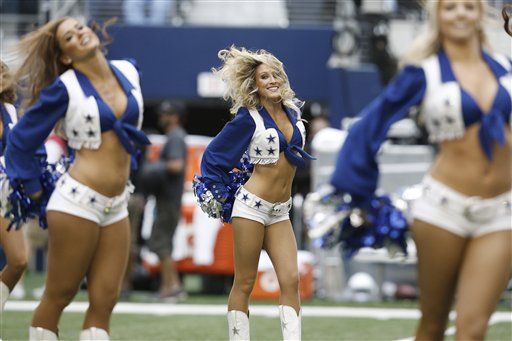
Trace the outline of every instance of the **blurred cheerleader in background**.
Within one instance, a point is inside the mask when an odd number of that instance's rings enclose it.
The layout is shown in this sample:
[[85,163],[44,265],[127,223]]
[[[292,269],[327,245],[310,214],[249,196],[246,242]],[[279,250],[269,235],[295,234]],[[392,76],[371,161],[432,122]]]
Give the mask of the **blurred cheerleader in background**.
[[488,322],[510,278],[512,253],[511,189],[512,185],[512,137],[510,128],[512,107],[512,62],[505,56],[491,53],[483,26],[487,5],[484,0],[443,0],[426,2],[429,15],[428,30],[414,41],[405,58],[406,65],[379,97],[363,110],[361,118],[351,129],[340,153],[331,183],[339,193],[350,193],[353,206],[368,209],[378,181],[379,172],[376,155],[392,123],[408,116],[411,107],[420,106],[420,122],[425,125],[431,142],[439,145],[439,152],[428,174],[424,179],[422,196],[413,203],[412,213],[414,220],[411,229],[418,253],[418,276],[422,316],[416,334],[418,340],[439,340],[443,337],[452,303],[456,297],[456,340],[484,340]]
[[0,122],[0,197],[0,243],[5,253],[7,262],[4,268],[0,274],[0,311],[2,311],[10,293],[21,278],[27,266],[27,260],[26,247],[22,229],[12,229],[8,230],[11,221],[4,217],[8,214],[8,197],[11,191],[9,182],[5,173],[5,168],[4,153],[7,141],[7,137],[17,120],[17,113],[13,104],[16,100],[16,83],[14,82],[7,66],[3,61],[0,61],[0,107],[1,111]]

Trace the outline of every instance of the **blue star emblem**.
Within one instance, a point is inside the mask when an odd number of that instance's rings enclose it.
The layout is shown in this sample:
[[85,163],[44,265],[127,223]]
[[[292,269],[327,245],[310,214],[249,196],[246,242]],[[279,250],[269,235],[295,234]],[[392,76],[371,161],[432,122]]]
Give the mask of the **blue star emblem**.
[[274,154],[275,150],[275,148],[274,150],[271,146],[270,149],[267,149],[268,155],[276,155]]
[[93,117],[89,114],[88,113],[86,117],[85,115],[86,123],[92,123]]
[[250,198],[249,197],[247,194],[243,194],[243,196],[241,200],[245,202],[246,201]]
[[75,137],[77,137],[79,133],[78,132],[75,128],[74,130],[73,128],[72,133]]
[[87,133],[87,134],[89,137],[93,137],[95,136],[95,132],[93,130],[89,129]]
[[260,208],[262,204],[260,200],[259,200],[255,202],[255,206],[258,208]]
[[73,187],[71,190],[71,193],[74,197],[77,193],[78,195],[78,191],[76,187]]
[[262,155],[262,150],[258,149],[260,148],[258,147],[255,148],[256,155]]
[[266,138],[268,141],[268,143],[272,143],[276,142],[273,140],[275,140],[275,136],[270,135]]
[[89,198],[91,199],[89,200],[91,205],[94,205],[96,202],[96,198],[93,196]]

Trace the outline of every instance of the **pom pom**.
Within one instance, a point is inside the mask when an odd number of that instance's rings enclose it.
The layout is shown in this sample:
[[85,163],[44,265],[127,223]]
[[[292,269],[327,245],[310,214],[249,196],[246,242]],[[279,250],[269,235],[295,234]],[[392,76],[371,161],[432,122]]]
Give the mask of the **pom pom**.
[[408,228],[407,219],[402,212],[394,206],[389,196],[373,196],[367,211],[351,207],[351,196],[342,196],[333,192],[315,199],[314,193],[312,198],[306,198],[305,206],[309,211],[304,216],[309,229],[308,234],[313,239],[317,239],[313,244],[325,248],[329,248],[341,243],[345,258],[350,258],[362,247],[380,248],[385,247],[391,252],[396,252],[397,248],[407,255],[406,233]]
[[[57,181],[65,172],[69,166],[69,159],[63,157],[57,164],[49,164],[44,156],[39,159],[41,174],[39,179],[42,187],[42,195],[38,200],[34,200],[29,197],[25,191],[21,181],[10,181],[10,192],[7,198],[7,208],[5,216],[10,222],[8,229],[9,231],[13,226],[17,230],[29,220],[36,218],[39,220],[39,224],[43,229],[47,229],[46,212],[46,207]],[[3,168],[0,171],[5,172]]]
[[211,218],[219,218],[224,222],[231,222],[231,216],[236,193],[240,187],[246,183],[252,173],[253,165],[250,164],[248,155],[244,153],[236,169],[232,170],[228,174],[230,180],[230,184],[224,184],[224,190],[216,196],[214,196],[213,184],[209,182],[203,177],[195,175],[193,182],[193,186],[194,194],[202,210]]

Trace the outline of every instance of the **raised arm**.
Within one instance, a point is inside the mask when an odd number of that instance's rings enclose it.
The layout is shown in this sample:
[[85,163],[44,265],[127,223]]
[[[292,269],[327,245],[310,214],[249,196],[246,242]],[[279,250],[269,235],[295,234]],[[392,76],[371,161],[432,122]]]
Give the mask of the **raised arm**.
[[379,149],[386,137],[389,129],[392,124],[406,117],[412,107],[422,102],[426,88],[426,81],[423,69],[412,66],[406,66],[374,101],[361,112],[361,119],[352,126],[339,154],[336,163],[336,167],[330,182],[338,191],[351,194],[354,206],[366,207],[376,189],[379,175],[379,171],[376,156]]

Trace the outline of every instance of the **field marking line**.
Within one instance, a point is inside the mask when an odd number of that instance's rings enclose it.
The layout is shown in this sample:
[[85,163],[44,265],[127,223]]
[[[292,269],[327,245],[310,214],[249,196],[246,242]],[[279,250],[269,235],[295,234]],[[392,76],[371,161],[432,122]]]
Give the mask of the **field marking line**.
[[[114,309],[114,313],[119,314],[138,314],[161,315],[191,315],[224,316],[227,312],[227,308],[225,304],[184,304],[162,303],[139,303],[119,302]],[[371,308],[349,307],[328,307],[306,306],[301,309],[304,317],[339,317],[362,318],[371,318],[380,320],[397,319],[419,319],[421,315],[419,309],[389,308]],[[36,301],[15,301],[11,300],[6,302],[5,311],[33,311],[39,303]],[[251,315],[257,316],[278,317],[278,310],[277,305],[255,305],[251,307]],[[512,322],[512,311],[502,312],[493,313],[490,324],[501,322]],[[85,312],[88,306],[88,302],[73,302],[64,310],[67,312],[74,312],[81,313]],[[454,319],[453,312],[449,318]]]

